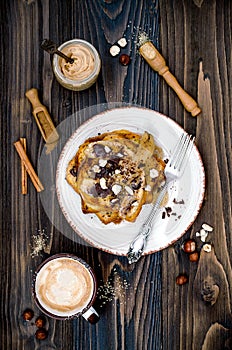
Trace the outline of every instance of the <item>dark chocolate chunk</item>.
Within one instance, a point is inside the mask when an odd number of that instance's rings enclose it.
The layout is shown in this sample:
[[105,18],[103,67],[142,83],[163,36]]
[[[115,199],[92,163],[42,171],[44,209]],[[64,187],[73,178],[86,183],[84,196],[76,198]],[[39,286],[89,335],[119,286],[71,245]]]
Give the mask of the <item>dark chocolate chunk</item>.
[[70,174],[75,177],[77,177],[77,170],[75,166],[72,166],[74,167],[70,170]]
[[106,155],[105,148],[102,144],[95,144],[93,147],[95,153],[97,157],[102,157]]

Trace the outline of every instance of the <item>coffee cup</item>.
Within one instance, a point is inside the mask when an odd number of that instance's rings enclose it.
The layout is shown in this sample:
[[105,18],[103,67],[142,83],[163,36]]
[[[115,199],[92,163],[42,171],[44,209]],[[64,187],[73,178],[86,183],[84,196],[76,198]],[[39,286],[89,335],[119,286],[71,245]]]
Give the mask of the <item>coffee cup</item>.
[[92,306],[95,300],[97,288],[96,277],[91,267],[83,260],[75,255],[62,253],[51,256],[38,267],[33,279],[33,295],[38,308],[45,314],[50,317],[57,319],[64,320],[76,317],[82,316],[91,323],[95,323],[99,320],[99,316],[95,309]]

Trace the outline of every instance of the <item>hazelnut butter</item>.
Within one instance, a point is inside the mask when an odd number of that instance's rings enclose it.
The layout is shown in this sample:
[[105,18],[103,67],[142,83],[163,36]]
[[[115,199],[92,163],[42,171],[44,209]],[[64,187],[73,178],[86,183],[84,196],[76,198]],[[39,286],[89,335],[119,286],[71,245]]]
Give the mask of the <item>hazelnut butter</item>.
[[68,63],[65,59],[58,56],[59,55],[54,55],[53,60],[53,67],[54,73],[59,83],[66,88],[77,91],[83,90],[88,88],[95,83],[100,71],[101,63],[99,55],[96,49],[88,42],[84,40],[78,39],[73,39],[62,44],[58,49],[67,56],[73,59],[75,61],[72,63]]

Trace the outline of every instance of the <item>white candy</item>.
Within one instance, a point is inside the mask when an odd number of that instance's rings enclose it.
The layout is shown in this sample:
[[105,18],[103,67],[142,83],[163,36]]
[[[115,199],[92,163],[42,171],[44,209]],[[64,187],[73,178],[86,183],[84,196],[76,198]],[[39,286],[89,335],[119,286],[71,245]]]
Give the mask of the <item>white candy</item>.
[[110,153],[111,151],[111,149],[107,146],[104,147],[106,153]]
[[119,46],[123,48],[124,47],[127,45],[127,41],[126,38],[122,38],[118,40],[118,42]]
[[115,172],[116,175],[121,173],[122,172],[118,169],[116,169]]
[[117,56],[120,52],[120,50],[119,46],[115,45],[111,46],[110,50],[110,54],[113,56]]

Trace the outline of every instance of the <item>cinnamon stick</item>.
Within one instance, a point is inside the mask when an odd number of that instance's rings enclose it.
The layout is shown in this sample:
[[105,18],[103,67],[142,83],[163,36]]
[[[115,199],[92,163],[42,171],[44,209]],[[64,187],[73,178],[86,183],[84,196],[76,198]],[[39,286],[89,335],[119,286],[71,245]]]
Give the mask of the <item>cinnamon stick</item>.
[[25,167],[27,172],[31,179],[33,184],[38,192],[40,192],[45,189],[44,188],[38,177],[38,176],[33,168],[33,167],[24,149],[20,140],[16,142],[15,141],[14,145],[19,155],[21,160],[23,163]]
[[[25,195],[26,193],[27,195],[27,172],[25,167],[23,161],[21,161],[21,193]],[[26,138],[20,138],[20,141],[22,145],[25,152],[26,152]]]

